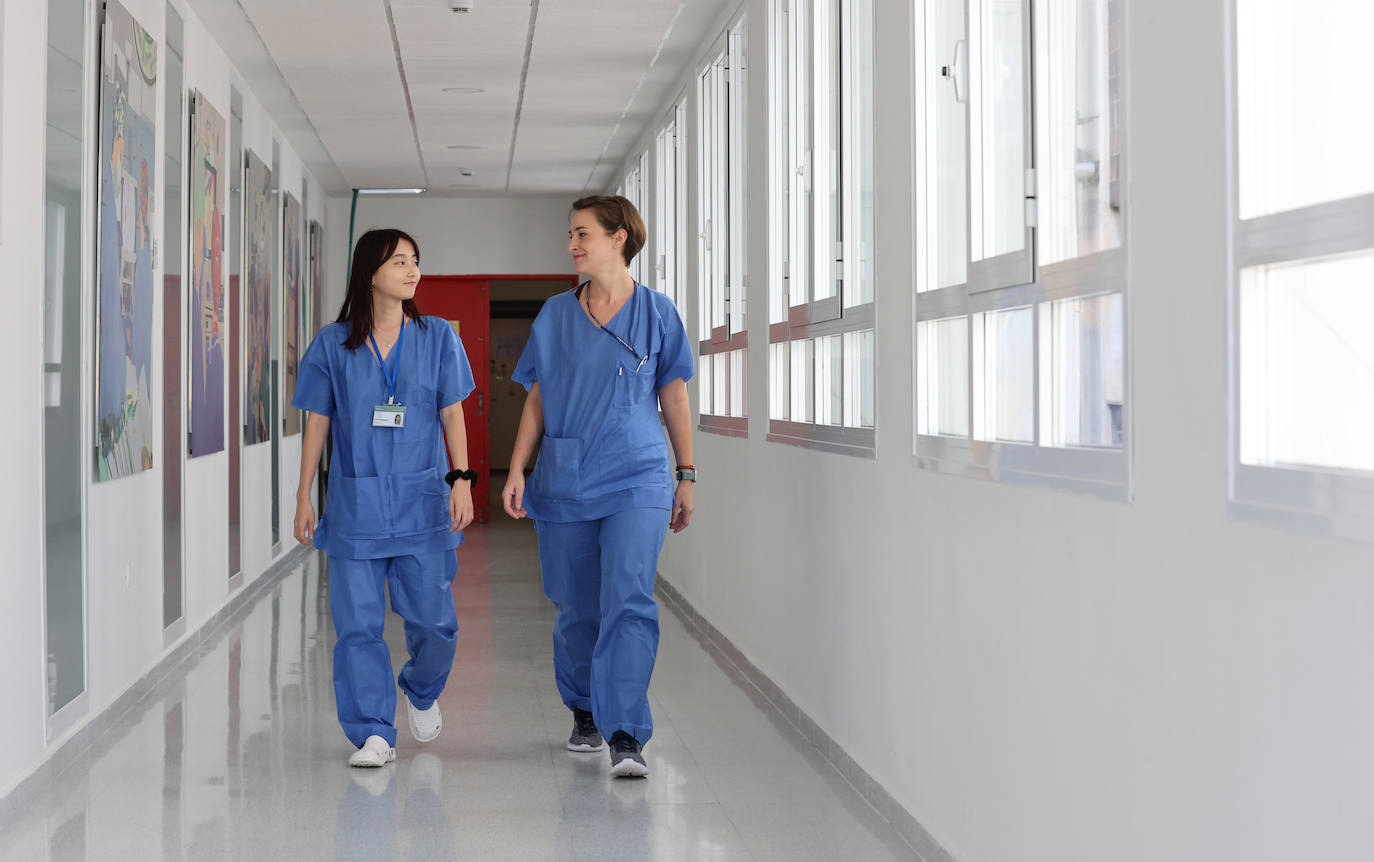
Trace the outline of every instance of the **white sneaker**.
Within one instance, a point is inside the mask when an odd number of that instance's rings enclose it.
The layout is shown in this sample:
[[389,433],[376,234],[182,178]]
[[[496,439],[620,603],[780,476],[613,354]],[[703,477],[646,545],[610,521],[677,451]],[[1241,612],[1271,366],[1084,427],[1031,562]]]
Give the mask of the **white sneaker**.
[[350,756],[349,763],[351,767],[374,768],[383,766],[395,760],[395,749],[388,744],[385,739],[376,734],[368,737],[363,746]]
[[406,701],[408,709],[409,727],[415,740],[423,743],[431,741],[439,735],[442,725],[442,717],[437,699],[428,709],[422,710],[416,709],[407,696]]

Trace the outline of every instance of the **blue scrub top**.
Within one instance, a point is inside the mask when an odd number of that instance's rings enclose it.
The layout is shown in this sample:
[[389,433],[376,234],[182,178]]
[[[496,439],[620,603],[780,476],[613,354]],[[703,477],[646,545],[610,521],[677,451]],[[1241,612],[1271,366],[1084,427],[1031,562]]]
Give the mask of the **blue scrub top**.
[[[559,522],[594,520],[631,508],[671,508],[674,495],[664,431],[659,419],[657,389],[678,379],[689,380],[693,373],[693,352],[677,310],[668,296],[638,284],[630,298],[601,332],[584,311],[572,290],[548,299],[534,322],[530,337],[512,376],[527,389],[539,382],[545,427],[538,458],[523,498],[523,506],[532,519]],[[627,349],[610,332],[631,345]]]
[[367,343],[353,351],[343,346],[350,332],[349,323],[333,323],[321,330],[300,361],[293,407],[330,417],[333,446],[325,505],[313,538],[314,547],[344,559],[371,559],[439,552],[456,548],[463,541],[461,533],[450,533],[449,488],[443,480],[448,468],[439,411],[466,398],[476,386],[462,342],[448,321],[426,315],[423,328],[408,321],[403,339],[386,358],[396,377],[396,403],[406,406],[404,428],[372,427],[374,408],[387,402],[388,388],[379,362]]

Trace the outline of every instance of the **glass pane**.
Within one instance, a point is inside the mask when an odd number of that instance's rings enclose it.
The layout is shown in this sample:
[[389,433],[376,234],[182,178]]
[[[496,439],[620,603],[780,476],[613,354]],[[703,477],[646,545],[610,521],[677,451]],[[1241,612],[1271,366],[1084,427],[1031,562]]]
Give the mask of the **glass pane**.
[[711,159],[711,171],[708,178],[711,188],[710,196],[711,288],[711,311],[709,319],[711,328],[727,327],[726,300],[731,250],[730,245],[728,167],[728,98],[726,90],[727,58],[723,53],[711,70],[711,87],[712,99],[709,120]]
[[746,388],[747,354],[747,349],[741,349],[730,353],[730,382],[731,406],[730,415],[734,417],[745,417],[747,413],[747,392]]
[[865,331],[845,333],[843,337],[844,355],[843,366],[845,374],[844,399],[844,425],[851,427],[874,427],[874,332],[870,329]]
[[840,221],[841,157],[839,11],[840,0],[816,0],[812,5],[812,85],[816,100],[812,116],[814,127],[811,149],[813,210],[812,215],[814,262],[813,300],[834,297],[839,276],[837,245],[842,237]]
[[790,342],[791,366],[791,385],[790,420],[799,423],[809,423],[813,421],[815,396],[811,383],[813,371],[814,342],[809,339]]
[[798,0],[791,5],[789,21],[790,55],[793,61],[788,78],[788,114],[790,123],[789,148],[789,175],[788,300],[789,306],[800,306],[810,302],[812,247],[810,216],[812,181],[812,166],[807,158],[811,148],[810,112],[809,45],[808,4]]
[[845,192],[843,228],[845,269],[845,304],[850,307],[873,301],[874,270],[873,265],[874,144],[873,85],[873,0],[846,0],[844,91],[844,186]]
[[775,420],[788,420],[789,382],[790,365],[789,360],[789,345],[784,342],[769,345],[769,399],[770,407],[769,418]]
[[1364,107],[1370,80],[1374,80],[1374,54],[1368,47],[1368,34],[1374,31],[1374,4],[1349,0],[1313,0],[1297,3],[1281,0],[1240,0],[1237,4],[1238,135],[1241,218],[1248,218],[1332,200],[1374,192],[1374,162],[1368,155],[1370,141],[1374,139],[1374,113]]
[[713,389],[714,369],[713,358],[708,354],[700,357],[698,373],[696,377],[699,389],[699,412],[704,415],[712,414],[714,410]]
[[237,89],[231,89],[231,111],[229,123],[229,200],[228,237],[229,302],[226,316],[228,320],[229,432],[227,436],[229,464],[228,532],[228,574],[231,579],[241,573],[241,450],[246,434],[242,367],[243,359],[241,324],[242,320],[241,273],[243,259],[244,191],[244,158],[242,146],[242,97]]
[[83,445],[82,268],[84,182],[82,159],[87,144],[83,122],[83,99],[87,74],[84,47],[87,3],[53,0],[48,6],[44,239],[44,371],[45,608],[47,636],[47,713],[63,708],[85,689],[83,550],[84,546],[83,488],[85,468],[93,462]]
[[[280,461],[281,416],[280,393],[280,361],[282,353],[281,320],[273,319],[270,329],[271,351],[270,380],[268,407],[271,450],[270,496],[271,500],[271,538],[274,554],[280,539],[280,496],[281,484]],[[282,296],[284,288],[283,271],[283,197],[281,187],[282,178],[279,142],[274,139],[272,145],[272,180],[271,251],[268,256],[271,261],[271,308],[283,308]]]
[[1121,239],[1119,105],[1120,101],[1118,0],[1036,0],[1036,111],[1038,198],[1040,221],[1037,232],[1042,266],[1120,246]]
[[974,315],[975,409],[975,439],[1029,443],[1034,441],[1034,314],[1029,307]]
[[821,425],[843,425],[843,388],[844,384],[843,365],[842,337],[837,335],[815,339],[815,350],[816,410],[815,423]]
[[729,416],[730,400],[729,353],[720,353],[712,356],[715,381],[713,388],[714,399],[712,413],[718,416]]
[[967,317],[959,317],[943,320],[922,321],[917,326],[918,372],[917,412],[918,434],[941,435],[964,437],[969,436],[968,387],[969,346]]
[[1049,446],[1120,447],[1123,442],[1124,366],[1124,330],[1122,295],[1114,295],[1059,301],[1041,305],[1041,444]]
[[787,316],[786,278],[788,247],[789,218],[788,205],[791,170],[788,155],[790,127],[788,89],[789,66],[788,19],[788,0],[774,0],[770,3],[769,82],[768,98],[769,116],[769,169],[771,178],[768,216],[769,236],[769,323],[786,321]]
[[1248,269],[1241,273],[1241,458],[1244,463],[1263,465],[1304,465],[1374,471],[1374,447],[1370,442],[1370,430],[1374,425],[1374,340],[1369,337],[1369,322],[1374,315],[1374,253]]
[[729,36],[730,47],[728,99],[729,104],[727,177],[725,181],[728,197],[729,257],[727,290],[729,333],[746,332],[747,289],[746,193],[747,83],[745,47],[746,41],[745,27],[742,21]]
[[918,290],[928,290],[964,284],[967,280],[968,250],[968,203],[967,102],[957,99],[955,79],[942,73],[954,63],[957,44],[966,43],[965,0],[930,0],[926,12],[923,92],[926,136],[922,144],[919,170],[922,190],[921,217],[922,242],[925,248],[924,261],[918,280]]
[[[164,141],[165,151],[162,258],[163,272],[163,465],[166,472],[163,483],[163,627],[182,617],[182,532],[181,515],[183,446],[181,362],[182,350],[182,204],[182,176],[181,157],[183,142],[183,63],[182,58],[183,20],[169,3],[166,8],[167,46],[165,69],[166,80]],[[215,394],[222,400],[222,389]]]
[[971,157],[972,163],[972,259],[982,260],[1022,250],[1025,246],[1025,171],[1027,167],[1025,132],[1025,37],[1024,0],[969,0],[969,15],[973,30],[970,42]]

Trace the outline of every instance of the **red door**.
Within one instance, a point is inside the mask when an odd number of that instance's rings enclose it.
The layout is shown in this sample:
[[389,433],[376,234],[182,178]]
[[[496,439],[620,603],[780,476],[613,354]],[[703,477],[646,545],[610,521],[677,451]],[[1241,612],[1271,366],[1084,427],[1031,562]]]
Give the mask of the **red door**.
[[490,367],[490,287],[487,279],[461,276],[427,276],[422,277],[417,289],[416,302],[422,314],[440,316],[455,325],[467,354],[476,385],[474,392],[464,403],[469,466],[478,472],[479,478],[472,492],[476,522],[485,523],[489,522],[489,438],[487,420]]

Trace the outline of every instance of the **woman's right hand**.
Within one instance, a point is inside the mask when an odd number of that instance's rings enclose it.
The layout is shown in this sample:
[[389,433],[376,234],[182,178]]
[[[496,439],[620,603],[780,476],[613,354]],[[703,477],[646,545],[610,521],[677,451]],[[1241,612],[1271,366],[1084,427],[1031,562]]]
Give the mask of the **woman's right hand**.
[[294,520],[294,534],[297,541],[304,545],[311,545],[316,522],[314,508],[308,498],[297,498],[297,508]]
[[505,511],[511,517],[518,520],[525,517],[527,513],[522,505],[525,482],[523,470],[516,470],[512,469],[502,492],[502,498]]

